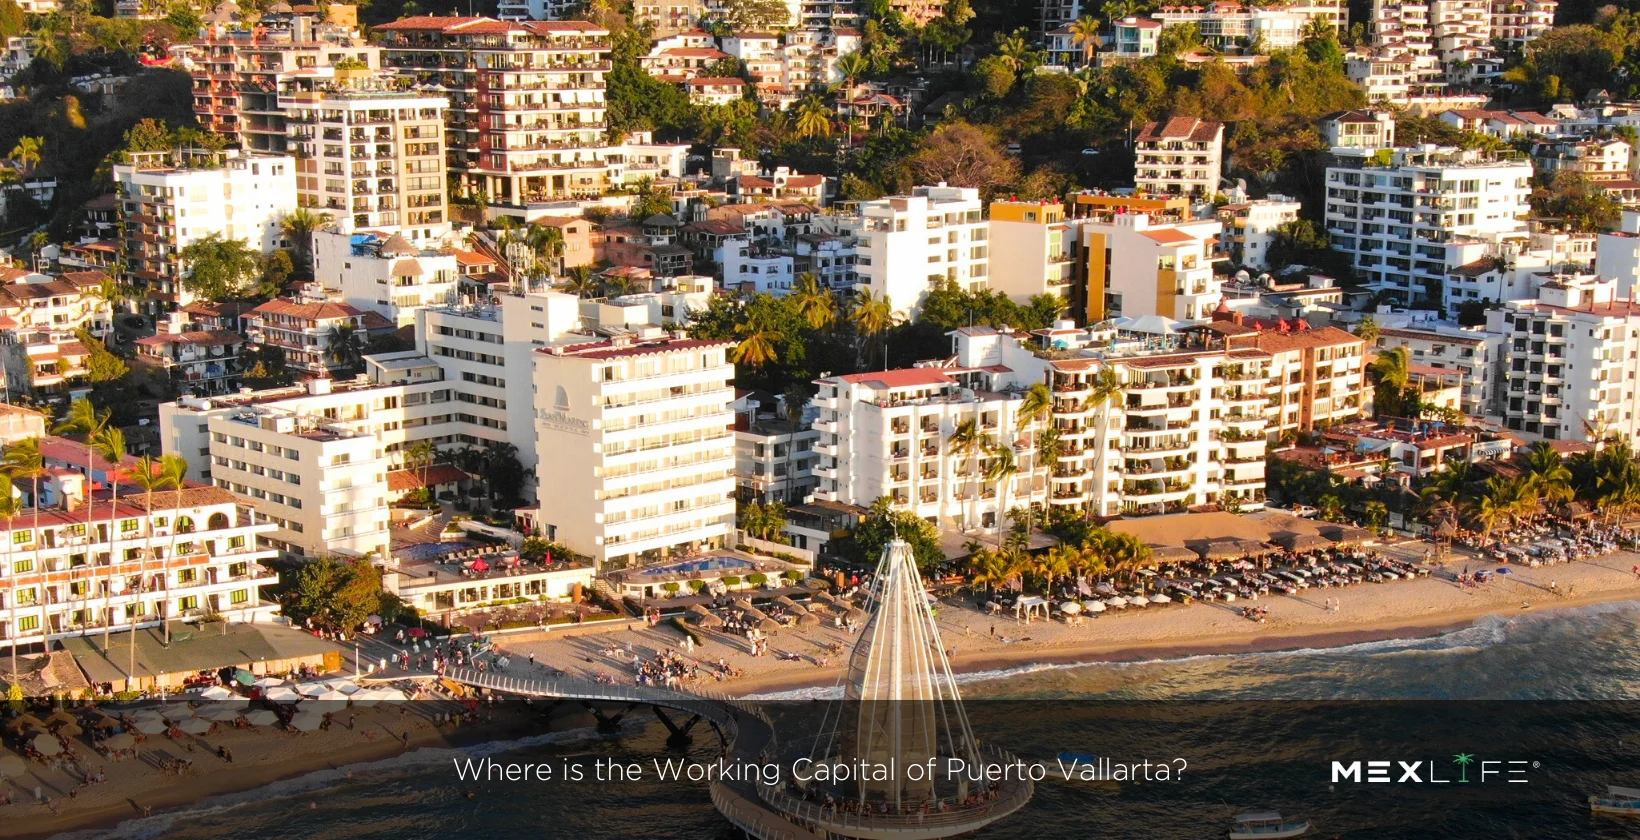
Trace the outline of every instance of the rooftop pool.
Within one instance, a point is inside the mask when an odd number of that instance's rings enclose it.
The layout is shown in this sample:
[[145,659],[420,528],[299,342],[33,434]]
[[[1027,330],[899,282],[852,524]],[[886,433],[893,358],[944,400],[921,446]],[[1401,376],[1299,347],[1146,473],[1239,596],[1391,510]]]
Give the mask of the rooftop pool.
[[737,557],[724,555],[725,556],[713,556],[641,569],[641,574],[684,574],[725,571],[754,568],[755,564],[751,561]]

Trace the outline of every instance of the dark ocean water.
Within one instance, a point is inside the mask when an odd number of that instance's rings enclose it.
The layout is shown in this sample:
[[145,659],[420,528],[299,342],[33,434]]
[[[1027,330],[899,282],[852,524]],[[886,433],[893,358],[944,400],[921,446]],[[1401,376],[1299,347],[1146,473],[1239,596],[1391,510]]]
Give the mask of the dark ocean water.
[[[1436,638],[1359,644],[1342,648],[1120,664],[1030,666],[963,677],[975,733],[1051,770],[1027,809],[975,836],[983,838],[1223,838],[1231,814],[1268,808],[1314,823],[1313,838],[1611,838],[1640,836],[1640,822],[1590,816],[1584,798],[1609,783],[1640,787],[1640,604],[1626,603],[1516,617],[1493,617]],[[327,771],[97,832],[78,832],[69,838],[276,838],[293,840],[443,838],[728,838],[736,834],[713,810],[704,785],[666,782],[459,782],[452,768],[453,757],[589,764],[604,757],[635,761],[711,754],[709,738],[683,752],[667,747],[663,728],[635,713],[617,737],[574,731],[454,751],[423,750],[342,773]],[[1165,782],[1103,784],[1059,781],[1054,758],[1063,750],[1094,754],[1118,762],[1184,762],[1182,777]],[[1417,762],[1420,781],[1374,784],[1331,780],[1332,761]],[[769,698],[771,712],[799,741],[829,691],[815,690]],[[1458,753],[1474,757],[1466,768],[1452,762]],[[1510,767],[1525,783],[1508,783]]]

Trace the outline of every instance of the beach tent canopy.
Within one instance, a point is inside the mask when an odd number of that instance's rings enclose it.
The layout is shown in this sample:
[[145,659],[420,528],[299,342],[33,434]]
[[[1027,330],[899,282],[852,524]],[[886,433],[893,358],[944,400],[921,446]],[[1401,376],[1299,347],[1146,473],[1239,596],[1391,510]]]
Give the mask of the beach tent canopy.
[[212,725],[211,721],[196,718],[192,718],[178,724],[178,728],[185,733],[197,735],[203,735],[210,731]]
[[1150,545],[1151,559],[1158,563],[1168,563],[1191,562],[1199,559],[1198,553],[1183,546],[1167,545]]
[[221,686],[212,686],[201,692],[200,696],[202,699],[215,701],[225,699],[234,696],[230,690]]
[[1270,541],[1290,551],[1299,552],[1312,551],[1331,547],[1334,543],[1325,537],[1318,535],[1285,531],[1272,534]]
[[1332,523],[1318,525],[1318,530],[1322,536],[1340,544],[1354,544],[1364,542],[1371,539],[1373,535],[1369,530],[1347,525]]
[[245,715],[246,721],[252,725],[257,726],[262,726],[271,724],[277,722],[278,718],[277,714],[269,710],[254,710]]
[[1246,556],[1259,556],[1272,553],[1277,549],[1264,543],[1251,540],[1237,539],[1224,539],[1196,543],[1192,547],[1202,558],[1211,560],[1230,559]]

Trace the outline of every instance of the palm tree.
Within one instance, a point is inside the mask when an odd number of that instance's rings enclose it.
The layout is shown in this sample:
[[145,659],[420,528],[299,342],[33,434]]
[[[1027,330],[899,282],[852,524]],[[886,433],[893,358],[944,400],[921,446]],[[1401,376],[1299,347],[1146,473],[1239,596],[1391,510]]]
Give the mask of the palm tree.
[[550,225],[539,225],[531,224],[527,229],[525,240],[536,253],[545,259],[549,272],[555,275],[561,272],[561,262],[565,247],[565,241],[562,230]]
[[830,290],[821,286],[817,277],[813,273],[805,272],[799,276],[798,281],[792,295],[792,300],[798,311],[813,329],[822,329],[833,323],[836,317],[836,301]]
[[[1,467],[11,478],[30,481],[32,486],[30,499],[33,510],[33,521],[31,539],[34,554],[32,568],[37,573],[40,567],[40,509],[39,482],[45,471],[39,437],[30,437],[18,441],[5,448]],[[12,619],[10,625],[12,632],[16,634],[15,605],[17,578],[14,568],[9,568],[12,580]],[[12,672],[16,674],[16,645],[14,640],[12,652]]]
[[87,531],[88,536],[94,522],[94,497],[89,488],[93,480],[95,450],[93,442],[97,435],[108,425],[110,415],[107,411],[99,413],[89,399],[81,398],[71,402],[69,415],[52,429],[54,434],[83,434],[86,439],[86,454],[87,460],[86,483],[87,490],[85,494]]
[[1083,64],[1091,64],[1094,52],[1102,43],[1099,36],[1100,26],[1099,21],[1091,15],[1084,15],[1071,23],[1068,28],[1071,35],[1073,43],[1081,45],[1083,49]]
[[[155,490],[164,488],[179,489],[183,486],[188,467],[185,459],[178,455],[166,454],[157,461],[147,454],[140,459],[132,476],[134,480],[145,492],[149,548],[146,555],[150,556],[154,534],[154,508],[153,495]],[[162,560],[162,577],[166,598],[163,620],[164,643],[169,645],[170,591],[168,564],[170,553],[166,552]]]
[[836,69],[843,78],[845,95],[851,92],[856,80],[870,71],[870,61],[859,52],[855,51],[839,57],[836,63]]
[[604,297],[617,298],[633,293],[635,287],[634,281],[629,277],[623,276],[606,277],[601,280]]
[[743,364],[756,368],[778,361],[778,352],[775,344],[783,338],[779,330],[769,324],[761,316],[738,324],[737,332],[741,339],[730,351],[730,358],[737,364]]
[[[1016,411],[1016,421],[1022,430],[1035,433],[1035,427],[1050,417],[1053,405],[1053,393],[1046,383],[1038,382],[1032,384],[1025,394],[1020,406]],[[1034,507],[1034,476],[1031,481],[1031,497],[1030,502]],[[1032,473],[1043,466],[1040,457],[1032,468]],[[1044,485],[1045,492],[1049,482],[1045,474]]]
[[1391,387],[1398,391],[1406,388],[1410,380],[1410,351],[1405,347],[1396,347],[1388,352],[1379,354],[1372,364],[1370,369],[1377,377],[1380,383]]
[[337,371],[355,372],[363,366],[363,349],[358,338],[359,334],[356,328],[349,324],[339,323],[332,326],[325,334],[326,344],[325,356]]
[[283,216],[280,222],[281,233],[290,241],[300,264],[311,267],[312,243],[313,234],[330,221],[330,214],[322,211],[316,212],[305,207],[298,207]]
[[984,475],[988,481],[1001,485],[997,510],[997,547],[1001,549],[1004,531],[1002,512],[1008,510],[1008,501],[1013,480],[1018,471],[1018,466],[1013,447],[1010,443],[1004,442],[989,449],[993,458]]
[[564,291],[582,298],[594,298],[599,295],[600,283],[594,276],[590,266],[576,266],[567,270]]
[[978,519],[977,512],[979,465],[979,454],[989,448],[989,438],[980,430],[978,419],[970,418],[957,423],[948,440],[948,450],[952,455],[968,460],[971,486],[970,500],[974,515],[969,519],[976,524]]
[[[1097,449],[1094,461],[1094,478],[1099,488],[1106,487],[1105,460],[1107,447],[1109,404],[1123,392],[1123,386],[1121,380],[1114,368],[1107,365],[1099,370],[1092,378],[1089,383],[1090,388],[1084,400],[1084,406],[1093,406],[1099,409],[1096,422],[1098,431],[1094,444]],[[1099,514],[1104,515],[1105,510],[1100,510]]]
[[104,645],[106,651],[113,621],[112,610],[112,578],[115,565],[122,561],[118,552],[119,537],[117,515],[120,470],[127,453],[126,440],[122,430],[112,425],[105,425],[89,439],[90,447],[106,462],[111,492],[108,523],[110,548],[110,557],[105,585]]
[[10,158],[17,163],[24,171],[32,171],[41,163],[44,138],[35,136],[25,136],[20,138],[10,153]]
[[406,467],[420,466],[420,477],[423,489],[430,491],[427,485],[428,472],[438,452],[432,440],[421,440],[410,446],[406,452]]
[[833,131],[831,109],[817,96],[808,96],[798,105],[795,129],[798,136],[803,138],[816,137],[829,137]]
[[1369,347],[1374,346],[1381,333],[1381,329],[1373,316],[1367,314],[1357,324],[1354,331],[1357,337],[1361,338]]
[[[9,614],[7,626],[9,638],[11,642],[11,674],[18,674],[17,649],[20,643],[17,625],[17,610],[18,574],[13,565],[13,553],[12,540],[7,539],[5,548],[6,554],[6,570],[11,582],[10,594],[7,599]],[[14,494],[12,475],[0,472],[0,520],[13,521],[21,512],[21,504]]]
[[859,331],[862,340],[857,350],[857,367],[861,368],[865,366],[864,350],[870,341],[894,326],[897,317],[887,296],[878,299],[868,290],[860,293],[850,313],[850,319]]
[[1025,30],[1021,29],[1005,36],[999,34],[997,38],[997,56],[1016,74],[1022,72],[1031,61],[1032,48],[1024,36]]
[[1556,503],[1564,503],[1572,498],[1572,474],[1565,464],[1559,452],[1548,441],[1537,441],[1528,448],[1523,457],[1528,476],[1532,479],[1535,491],[1546,500]]

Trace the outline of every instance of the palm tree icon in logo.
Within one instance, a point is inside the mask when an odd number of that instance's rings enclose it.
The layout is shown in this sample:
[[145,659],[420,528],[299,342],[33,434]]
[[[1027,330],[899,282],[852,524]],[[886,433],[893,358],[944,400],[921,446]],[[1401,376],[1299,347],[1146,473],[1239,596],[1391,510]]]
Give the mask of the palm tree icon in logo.
[[1471,764],[1474,758],[1472,754],[1462,753],[1454,755],[1454,762],[1460,766],[1460,783],[1467,783],[1467,766]]

